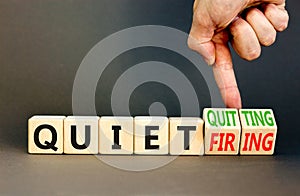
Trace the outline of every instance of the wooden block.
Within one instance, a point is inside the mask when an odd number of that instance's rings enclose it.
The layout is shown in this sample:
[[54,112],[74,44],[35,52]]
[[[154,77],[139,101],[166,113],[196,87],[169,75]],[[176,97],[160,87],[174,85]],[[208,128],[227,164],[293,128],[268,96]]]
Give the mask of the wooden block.
[[133,118],[131,117],[102,117],[99,121],[99,130],[100,128],[99,137],[99,150],[100,154],[133,154],[133,136],[134,138],[133,131],[134,127],[133,126]]
[[29,153],[38,154],[62,154],[63,152],[63,122],[65,118],[65,116],[34,116],[28,120],[28,151]]
[[203,116],[205,123],[205,154],[210,155],[237,155],[239,151],[239,147],[241,128],[237,109],[226,109],[206,108],[203,112]]
[[159,155],[168,154],[168,118],[166,117],[150,116],[148,117],[144,116],[134,117],[135,136],[134,137],[134,153],[136,154],[151,155],[151,154],[155,155]]
[[98,154],[98,125],[99,117],[93,116],[68,116],[64,121],[64,153],[69,154]]
[[240,151],[240,155],[271,155],[274,153],[275,143],[277,131],[277,127],[274,115],[272,109],[241,109],[239,111],[242,128],[242,133]]
[[203,131],[203,127],[204,121],[200,118],[194,118],[184,117],[180,118],[172,117],[174,118],[169,118],[169,123],[170,129],[169,127],[170,141],[169,143],[170,147],[170,154],[173,155],[202,155],[204,154]]

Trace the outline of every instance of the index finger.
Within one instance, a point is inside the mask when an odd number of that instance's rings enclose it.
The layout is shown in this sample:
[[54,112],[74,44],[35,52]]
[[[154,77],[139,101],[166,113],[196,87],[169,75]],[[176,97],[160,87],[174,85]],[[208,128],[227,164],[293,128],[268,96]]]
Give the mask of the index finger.
[[215,79],[226,107],[240,109],[242,106],[240,94],[237,84],[236,79],[233,68],[232,60],[230,50],[228,45],[227,42],[219,43],[218,42],[215,44],[216,50],[216,60],[214,65],[213,66],[213,70]]

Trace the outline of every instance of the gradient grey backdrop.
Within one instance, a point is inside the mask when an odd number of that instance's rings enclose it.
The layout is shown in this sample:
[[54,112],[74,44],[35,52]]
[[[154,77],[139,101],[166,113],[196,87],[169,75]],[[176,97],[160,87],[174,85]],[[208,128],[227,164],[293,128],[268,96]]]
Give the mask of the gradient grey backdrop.
[[[247,62],[234,55],[234,62],[236,74],[243,100],[244,107],[259,108],[273,108],[279,125],[276,157],[181,157],[169,165],[154,171],[139,173],[120,171],[104,164],[92,156],[40,156],[27,154],[27,119],[34,114],[72,114],[72,86],[77,69],[83,58],[91,48],[103,38],[115,32],[128,27],[148,24],[169,26],[188,32],[190,27],[192,15],[192,0],[164,0],[160,1],[140,0],[104,0],[98,1],[84,0],[0,0],[0,175],[0,195],[11,195],[19,193],[68,195],[73,193],[81,195],[86,194],[98,195],[99,193],[114,194],[169,194],[212,195],[216,194],[269,195],[296,194],[300,180],[300,167],[299,150],[300,132],[298,122],[300,107],[299,99],[300,91],[300,56],[298,52],[300,50],[299,1],[289,0],[287,6],[290,13],[290,26],[288,30],[278,35],[278,41],[271,47],[263,49],[261,58],[253,62]],[[189,64],[182,57],[165,50],[149,48],[133,50],[117,58],[111,63],[112,67],[102,80],[110,84],[114,81],[109,75],[121,69],[124,64],[131,65],[141,61],[155,59],[170,63]],[[145,102],[152,102],[156,97],[147,97],[147,91],[154,90],[157,96],[162,98],[170,95],[168,115],[175,115],[180,113],[177,100],[166,87],[155,84],[149,84],[137,90],[131,100],[131,110],[134,115],[147,114]],[[98,115],[109,115],[106,93],[109,89],[99,82],[96,99]],[[199,93],[202,106],[210,106],[209,97],[206,84],[202,81],[202,86],[196,87],[203,90]],[[192,70],[187,70],[194,78]],[[167,94],[160,94],[161,90]],[[199,76],[199,81],[204,80]]]

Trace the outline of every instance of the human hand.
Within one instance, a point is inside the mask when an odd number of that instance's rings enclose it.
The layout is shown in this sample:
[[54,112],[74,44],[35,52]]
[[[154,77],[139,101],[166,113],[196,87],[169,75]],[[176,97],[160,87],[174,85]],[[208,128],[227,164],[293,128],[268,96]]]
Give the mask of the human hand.
[[261,52],[261,45],[265,46],[269,46],[275,42],[276,36],[276,31],[282,31],[287,28],[289,17],[285,7],[285,0],[195,0],[193,21],[188,42],[189,47],[202,55],[204,59],[209,65],[213,65],[213,69],[216,82],[220,90],[223,99],[227,107],[240,108],[242,107],[240,95],[237,85],[235,75],[233,69],[231,54],[229,49],[228,42],[230,41],[237,54],[242,58],[250,61],[259,57]]

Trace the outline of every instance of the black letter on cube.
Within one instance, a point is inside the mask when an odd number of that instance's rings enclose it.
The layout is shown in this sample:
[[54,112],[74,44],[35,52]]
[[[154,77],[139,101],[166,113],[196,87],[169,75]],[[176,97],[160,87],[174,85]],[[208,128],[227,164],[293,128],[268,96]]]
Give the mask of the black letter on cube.
[[[58,149],[55,145],[57,141],[57,134],[56,130],[53,126],[45,124],[43,125],[41,125],[36,128],[34,134],[34,141],[37,147],[38,147],[45,150],[51,149],[55,151],[59,150]],[[52,137],[52,138],[51,142],[45,141],[45,145],[41,144],[40,140],[39,139],[39,135],[42,129],[47,129],[51,131]]]
[[145,133],[146,131],[145,140],[145,149],[159,149],[159,145],[151,145],[151,140],[158,140],[158,135],[151,135],[151,130],[159,130],[159,126],[145,126]]
[[85,128],[85,140],[84,144],[80,145],[77,143],[76,136],[76,127],[77,126],[73,125],[71,127],[71,142],[73,147],[79,150],[82,150],[87,148],[90,144],[90,129],[91,129],[89,125],[86,125]]
[[121,145],[119,143],[119,131],[121,130],[121,126],[112,126],[112,130],[114,131],[114,144],[112,145],[112,149],[121,149]]
[[190,148],[189,143],[190,145],[190,141],[189,132],[192,131],[196,131],[196,126],[177,126],[177,130],[180,131],[184,131],[184,148],[185,150],[189,150]]

